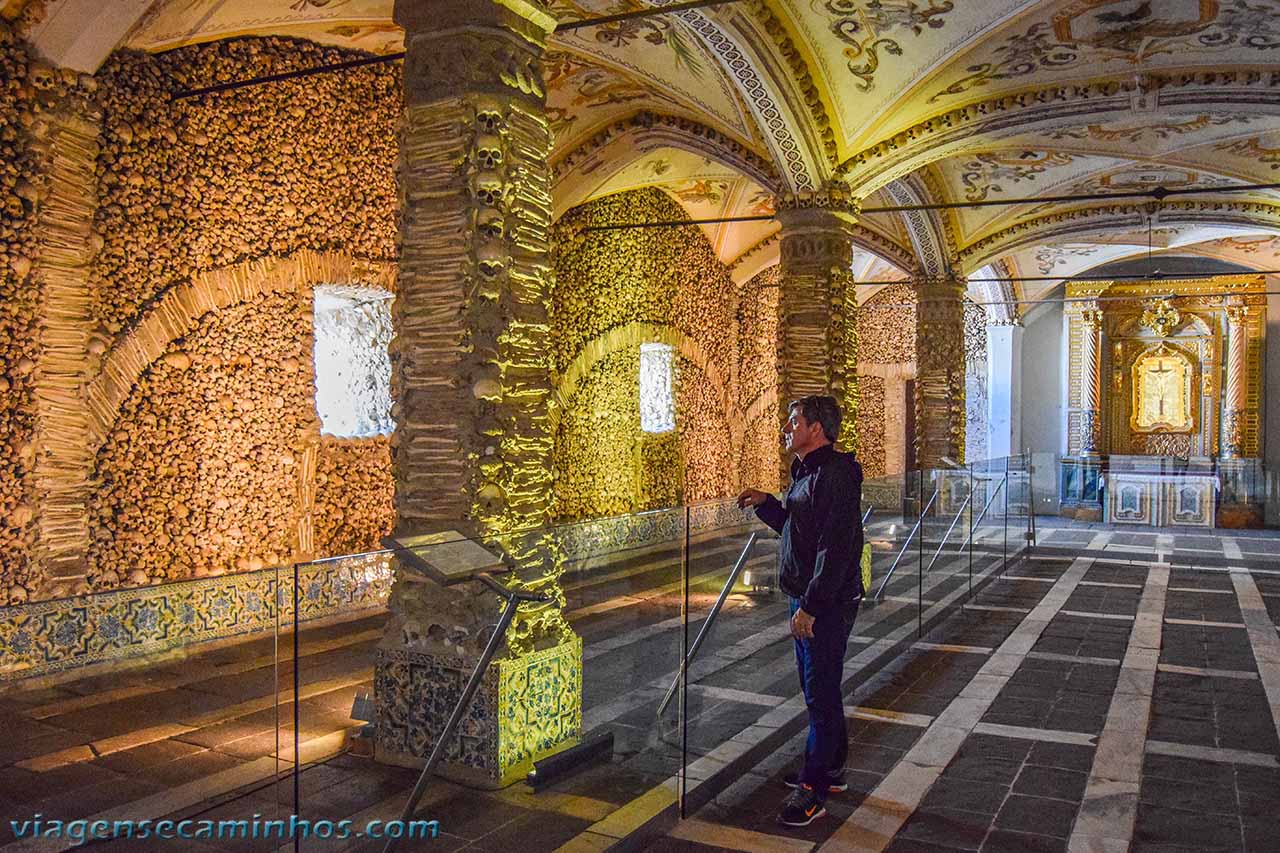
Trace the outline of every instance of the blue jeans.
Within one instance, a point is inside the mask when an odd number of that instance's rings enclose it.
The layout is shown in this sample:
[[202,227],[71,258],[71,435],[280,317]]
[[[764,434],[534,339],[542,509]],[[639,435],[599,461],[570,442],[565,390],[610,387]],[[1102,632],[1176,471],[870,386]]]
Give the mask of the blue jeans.
[[[843,770],[847,754],[847,736],[842,694],[843,664],[849,638],[857,611],[857,604],[847,611],[819,617],[815,620],[812,639],[794,640],[798,672],[809,715],[809,730],[801,781],[811,786],[819,797],[826,798],[828,777]],[[790,598],[790,612],[793,616],[799,608],[799,599]]]

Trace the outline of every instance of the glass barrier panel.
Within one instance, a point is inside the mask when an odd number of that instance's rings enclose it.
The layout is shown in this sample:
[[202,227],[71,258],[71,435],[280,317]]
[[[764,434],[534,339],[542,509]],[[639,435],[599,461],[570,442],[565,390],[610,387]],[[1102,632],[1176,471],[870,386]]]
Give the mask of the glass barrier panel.
[[[30,835],[19,837],[23,822],[41,820],[47,828],[56,820],[68,831],[64,846],[142,844],[127,840],[138,824],[115,824],[78,839],[70,834],[72,823],[116,815],[136,821],[160,819],[177,810],[182,818],[201,812],[203,796],[229,798],[221,813],[249,818],[255,812],[274,814],[270,785],[281,768],[274,754],[278,625],[281,616],[275,603],[276,567],[236,571],[234,566],[203,566],[196,578],[191,567],[134,565],[119,570],[120,588],[0,607],[0,702],[12,727],[1,751],[6,820],[0,842],[30,844]],[[161,791],[178,792],[172,799],[155,797]]]
[[[680,726],[673,731],[682,754],[681,805],[686,814],[699,801],[697,790],[712,782],[725,763],[751,745],[739,737],[762,716],[796,691],[784,687],[795,683],[796,671],[793,645],[788,629],[788,596],[777,587],[777,534],[756,519],[754,510],[739,510],[733,500],[690,505],[690,539],[688,567],[688,607],[685,627],[688,667],[673,701],[681,704],[680,714],[669,712],[664,716]],[[724,747],[714,758],[707,755]]]

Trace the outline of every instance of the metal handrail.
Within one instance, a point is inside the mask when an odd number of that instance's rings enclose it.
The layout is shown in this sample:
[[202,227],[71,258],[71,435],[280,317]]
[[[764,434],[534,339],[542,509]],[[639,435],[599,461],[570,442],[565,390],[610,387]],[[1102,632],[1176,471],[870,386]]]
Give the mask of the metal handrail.
[[965,542],[961,546],[961,550],[970,545],[971,540],[977,527],[985,516],[996,498],[1007,482],[1008,476],[1007,471],[996,488],[992,493],[987,503],[978,517],[972,524],[970,533],[966,538]]
[[891,566],[879,590],[873,597],[874,602],[881,600],[888,583],[915,535],[919,531],[925,516],[938,497],[939,489],[935,488],[933,494],[921,512],[917,521],[898,555]]
[[[940,556],[951,533],[958,522],[965,509],[971,502],[973,495],[971,490],[963,502],[951,524],[944,535],[938,549],[926,568],[926,571],[931,570],[933,565]],[[963,551],[964,543],[959,550]]]

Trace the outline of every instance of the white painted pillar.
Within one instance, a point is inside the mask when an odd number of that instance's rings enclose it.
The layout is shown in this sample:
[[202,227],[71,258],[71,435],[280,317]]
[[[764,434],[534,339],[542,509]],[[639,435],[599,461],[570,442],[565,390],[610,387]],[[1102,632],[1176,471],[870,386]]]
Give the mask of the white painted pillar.
[[1022,452],[1021,420],[1021,370],[1023,325],[1002,325],[987,326],[988,412],[988,456],[994,459]]

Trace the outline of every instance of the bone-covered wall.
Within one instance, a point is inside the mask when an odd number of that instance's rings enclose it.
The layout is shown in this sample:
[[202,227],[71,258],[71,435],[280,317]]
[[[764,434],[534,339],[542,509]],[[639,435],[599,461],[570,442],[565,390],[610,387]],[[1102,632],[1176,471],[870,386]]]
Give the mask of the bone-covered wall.
[[[379,66],[175,103],[172,89],[201,87],[225,79],[279,72],[350,58],[340,51],[289,39],[243,39],[155,54],[113,53],[98,75],[104,109],[96,228],[103,242],[92,269],[95,333],[108,342],[143,319],[158,296],[198,275],[264,257],[286,258],[305,250],[336,252],[358,258],[394,260],[397,206],[394,173],[400,105],[398,69]],[[90,581],[95,588],[254,569],[313,554],[324,556],[373,548],[392,520],[388,439],[319,440],[315,408],[311,294],[305,285],[295,294],[265,296],[199,317],[197,330],[171,343],[169,353],[142,374],[96,460],[91,515]],[[299,541],[298,522],[309,509],[314,540]],[[303,507],[300,478],[312,480],[313,506]],[[355,283],[313,280],[308,285]]]
[[373,66],[180,101],[169,98],[174,89],[197,88],[225,80],[290,71],[353,58],[353,54],[299,40],[268,38],[232,40],[183,48],[157,55],[128,52],[113,53],[98,74],[104,110],[97,228],[104,242],[94,265],[95,315],[110,335],[135,319],[140,307],[179,279],[255,257],[287,254],[302,249],[346,252],[358,257],[389,259],[396,257],[396,162],[401,83],[396,65]]
[[[729,495],[739,483],[736,447],[730,424],[736,416],[739,350],[734,285],[702,232],[694,227],[584,233],[588,225],[686,218],[682,208],[658,189],[609,196],[568,212],[557,225],[553,237],[556,253],[551,340],[563,403],[555,438],[556,516],[568,519],[620,513]],[[643,433],[639,415],[639,344],[646,341],[670,343],[676,352],[675,433]]]
[[[908,284],[893,284],[880,289],[860,306],[858,311],[859,379],[862,397],[857,417],[860,442],[858,454],[866,478],[880,477],[890,473],[901,473],[896,459],[889,459],[888,447],[897,438],[889,432],[905,428],[904,393],[901,384],[903,374],[913,374],[916,355],[916,299],[914,289]],[[904,446],[900,439],[896,446]]]
[[[389,439],[321,440],[314,408],[310,286],[371,283],[320,276],[303,281],[309,271],[381,264],[384,274],[354,276],[387,289],[397,249],[395,162],[401,97],[398,68],[378,67],[177,102],[172,93],[224,80],[313,66],[355,55],[292,39],[241,39],[189,47],[158,55],[118,51],[93,78],[42,66],[8,25],[0,24],[0,387],[0,604],[176,579],[248,570],[305,556],[371,548],[392,521]],[[66,538],[68,508],[78,504],[86,532],[78,561],[84,580],[60,565],[56,577],[47,565],[52,533]],[[67,411],[90,413],[82,460],[57,455]],[[76,157],[85,155],[83,202],[64,193]],[[66,127],[89,128],[88,144],[71,151]],[[307,253],[347,259],[347,265],[293,263]],[[66,258],[69,239],[82,248],[84,268],[71,269]],[[82,351],[76,373],[61,368],[78,341]],[[87,236],[76,237],[73,204],[79,201]],[[57,298],[61,309],[55,322],[46,301]],[[218,277],[259,262],[247,275]],[[255,280],[292,279],[258,288]],[[65,282],[78,274],[79,292]]]
[[778,367],[779,288],[781,267],[775,265],[761,272],[743,284],[739,297],[740,398],[742,402],[744,434],[739,462],[743,486],[772,491],[779,487],[780,469],[778,462],[782,447],[777,401]]
[[36,425],[34,371],[39,356],[38,319],[41,298],[40,283],[30,277],[37,251],[35,222],[41,173],[38,158],[20,122],[20,115],[30,115],[35,94],[27,82],[31,57],[8,27],[0,24],[0,455],[0,603],[23,601],[38,585],[30,557],[36,534],[33,471]]
[[297,444],[314,415],[311,389],[309,306],[295,298],[272,296],[204,316],[196,331],[173,343],[168,352],[145,372],[122,409],[115,428],[98,454],[91,517],[90,583],[96,588],[111,588],[123,581],[142,583],[258,569],[292,559],[299,516],[296,473],[301,451]]

